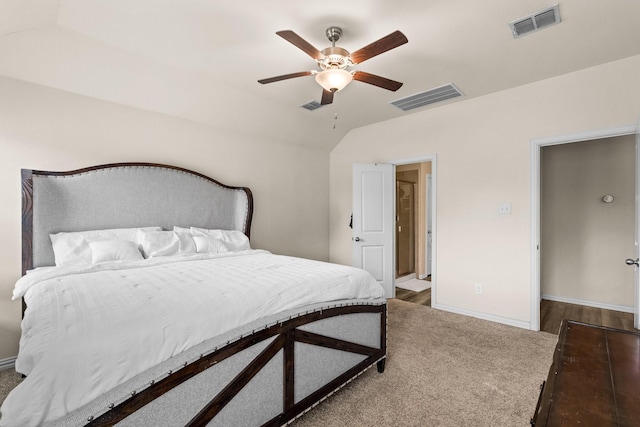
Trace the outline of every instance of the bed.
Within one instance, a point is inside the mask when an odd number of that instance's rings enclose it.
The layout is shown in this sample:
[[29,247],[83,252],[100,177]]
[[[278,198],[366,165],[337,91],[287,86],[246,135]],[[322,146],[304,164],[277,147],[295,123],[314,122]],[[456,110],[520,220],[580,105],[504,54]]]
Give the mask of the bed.
[[248,188],[227,186],[201,174],[178,167],[145,163],[123,163],[97,166],[68,172],[22,170],[22,276],[16,285],[13,298],[23,298],[23,331],[15,369],[27,376],[3,403],[0,425],[151,425],[274,426],[288,424],[374,365],[383,373],[386,356],[386,301],[382,289],[369,274],[356,268],[278,255],[249,247],[254,198]]

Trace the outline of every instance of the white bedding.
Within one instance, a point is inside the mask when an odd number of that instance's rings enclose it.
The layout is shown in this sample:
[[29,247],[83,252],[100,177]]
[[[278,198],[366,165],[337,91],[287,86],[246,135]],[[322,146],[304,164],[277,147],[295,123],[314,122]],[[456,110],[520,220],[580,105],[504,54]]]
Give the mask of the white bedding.
[[265,251],[249,250],[240,252],[211,255],[203,254],[122,262],[105,263],[82,267],[73,266],[40,269],[29,273],[17,282],[13,298],[24,296],[27,304],[16,370],[28,376],[7,398],[2,406],[1,427],[37,425],[60,417],[137,374],[203,341],[259,318],[312,303],[348,299],[380,298],[385,295],[381,287],[368,272],[351,267],[271,254]]

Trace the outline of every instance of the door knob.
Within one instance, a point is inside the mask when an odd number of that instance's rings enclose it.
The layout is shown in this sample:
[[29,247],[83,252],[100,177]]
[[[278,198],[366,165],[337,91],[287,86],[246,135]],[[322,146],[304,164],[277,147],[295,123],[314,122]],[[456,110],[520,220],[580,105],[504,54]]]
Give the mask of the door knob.
[[640,258],[638,258],[634,260],[632,259],[626,259],[625,262],[626,264],[632,266],[630,265],[634,265],[639,268],[640,264],[639,265]]
[[355,237],[354,240],[354,241],[359,242],[361,239],[359,237]]

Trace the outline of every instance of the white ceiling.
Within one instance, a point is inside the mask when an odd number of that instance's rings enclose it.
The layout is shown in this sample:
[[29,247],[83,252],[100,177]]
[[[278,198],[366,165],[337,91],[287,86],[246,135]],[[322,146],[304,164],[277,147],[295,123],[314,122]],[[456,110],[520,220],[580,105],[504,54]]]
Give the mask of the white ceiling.
[[[466,96],[414,111],[415,112],[467,99],[623,58],[640,54],[640,2],[633,0],[565,0],[560,2],[561,23],[514,40],[507,23],[553,5],[553,1],[527,0],[419,0],[225,1],[203,0],[0,0],[0,75],[10,77],[79,94],[200,122],[273,140],[332,149],[350,129],[408,114],[390,105],[390,101],[453,82]],[[333,104],[311,112],[299,107],[312,100],[320,101],[321,89],[310,76],[264,85],[257,83],[258,79],[317,68],[311,57],[276,35],[275,31],[291,29],[320,50],[330,45],[324,34],[328,26],[342,26],[344,34],[338,45],[352,52],[398,29],[408,37],[409,43],[360,64],[358,69],[405,83],[396,93],[355,81],[335,96]]]

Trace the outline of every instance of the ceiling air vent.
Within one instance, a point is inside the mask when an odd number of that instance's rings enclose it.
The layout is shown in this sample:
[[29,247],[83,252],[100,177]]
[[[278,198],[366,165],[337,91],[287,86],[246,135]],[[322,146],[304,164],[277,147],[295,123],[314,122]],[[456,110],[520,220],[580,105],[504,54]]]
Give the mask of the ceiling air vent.
[[451,83],[446,85],[442,86],[420,93],[396,100],[390,103],[404,111],[407,111],[425,106],[431,104],[443,101],[464,95],[461,91]]
[[517,38],[524,35],[558,23],[561,21],[559,11],[559,3],[549,8],[542,10],[528,16],[513,21],[509,24],[514,38]]
[[310,111],[312,111],[321,107],[323,106],[318,102],[316,101],[311,101],[307,103],[301,106],[301,107],[306,109]]

